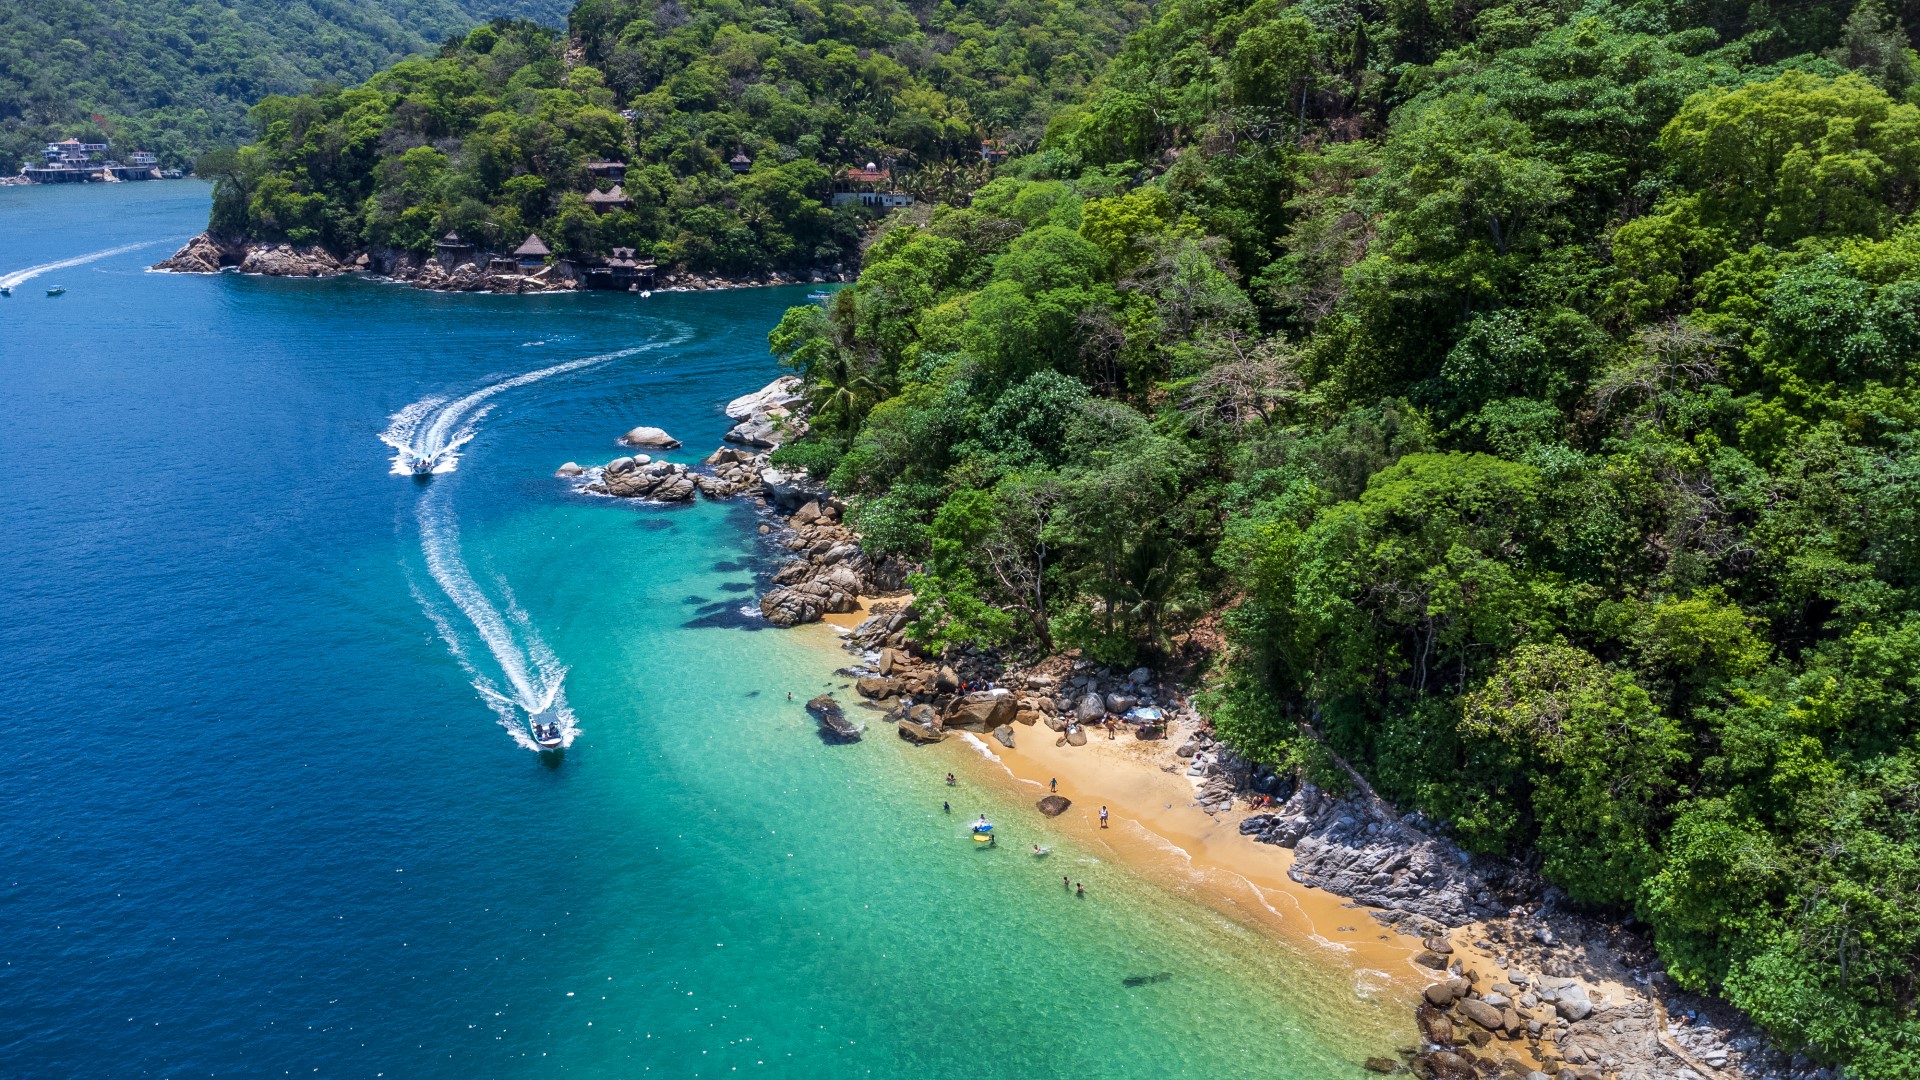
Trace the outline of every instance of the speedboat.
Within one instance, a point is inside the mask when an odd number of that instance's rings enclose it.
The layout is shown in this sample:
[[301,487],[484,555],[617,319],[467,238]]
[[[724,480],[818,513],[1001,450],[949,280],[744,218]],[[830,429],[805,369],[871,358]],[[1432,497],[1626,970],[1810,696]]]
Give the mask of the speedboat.
[[[558,720],[553,718],[551,711],[532,717],[529,721],[531,736],[541,751],[556,751],[562,749],[564,745],[563,735]],[[542,717],[547,718],[544,723]]]
[[832,294],[822,291],[808,293],[807,299],[811,301],[822,302],[829,300]]
[[416,476],[427,476],[433,474],[436,463],[435,457],[428,456],[424,457],[414,457],[410,459],[409,466],[411,473]]
[[46,294],[49,297],[56,297],[64,294],[66,290],[64,287],[55,286],[47,289]]
[[10,297],[12,294],[12,286],[0,286],[0,297]]

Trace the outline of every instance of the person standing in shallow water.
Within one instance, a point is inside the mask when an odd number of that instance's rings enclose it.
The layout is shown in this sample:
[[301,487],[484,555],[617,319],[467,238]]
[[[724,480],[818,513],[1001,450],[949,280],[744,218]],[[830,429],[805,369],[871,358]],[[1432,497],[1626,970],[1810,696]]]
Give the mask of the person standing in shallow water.
[[1075,888],[1075,892],[1076,898],[1085,898],[1084,885],[1081,883],[1076,883]]
[[1071,890],[1071,883],[1069,878],[1067,875],[1063,875],[1063,889]]

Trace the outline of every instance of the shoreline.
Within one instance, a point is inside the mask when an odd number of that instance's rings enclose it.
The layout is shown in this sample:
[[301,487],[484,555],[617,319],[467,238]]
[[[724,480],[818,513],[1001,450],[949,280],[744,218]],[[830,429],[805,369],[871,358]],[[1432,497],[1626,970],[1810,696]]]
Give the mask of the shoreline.
[[[1368,1051],[1377,1071],[1408,1072],[1408,1053],[1417,1050],[1418,1034],[1412,1011],[1433,974],[1414,962],[1423,949],[1421,939],[1375,922],[1364,907],[1344,897],[1290,879],[1292,852],[1245,837],[1238,828],[1249,809],[1210,814],[1198,805],[1196,788],[1173,749],[1187,733],[1156,740],[1090,738],[1085,746],[1055,746],[1056,733],[1041,725],[1016,724],[1011,749],[982,733],[960,730],[925,751],[945,756],[944,767],[967,782],[981,783],[1020,804],[1021,826],[1046,827],[1133,876],[1206,908],[1302,957],[1329,974],[1359,1002],[1373,1002],[1404,1011],[1403,1037]],[[874,601],[901,602],[897,597],[861,597],[859,611],[829,615],[803,629],[819,645],[845,655],[846,632],[863,620]],[[854,706],[870,720],[868,737],[884,737],[893,725],[883,704],[858,698]],[[1057,778],[1059,794],[1073,801],[1068,811],[1048,819],[1034,805]],[[1102,830],[1097,817],[1102,804],[1109,809],[1109,826]]]
[[[631,289],[591,288],[584,273],[600,265],[597,261],[577,263],[563,259],[529,272],[490,270],[471,258],[444,267],[435,256],[421,257],[409,251],[375,249],[338,256],[316,245],[298,247],[286,242],[269,242],[216,236],[205,231],[189,239],[178,251],[147,269],[162,273],[211,274],[232,271],[250,276],[324,279],[348,276],[432,292],[501,295],[601,292],[636,295],[643,291],[636,282]],[[643,290],[649,294],[717,291],[746,288],[835,285],[853,282],[855,275],[844,270],[776,271],[740,276],[675,269],[659,273],[658,283]]]

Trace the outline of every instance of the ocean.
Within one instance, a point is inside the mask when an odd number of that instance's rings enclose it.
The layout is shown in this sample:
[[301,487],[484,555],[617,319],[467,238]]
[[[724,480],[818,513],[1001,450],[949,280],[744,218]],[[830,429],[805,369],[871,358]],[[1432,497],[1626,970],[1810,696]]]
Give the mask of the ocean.
[[[20,1077],[522,1077],[1361,1077],[1361,1060],[1412,1039],[1403,1007],[1367,1000],[1340,954],[1279,943],[1056,836],[1020,793],[959,747],[909,747],[878,722],[860,744],[824,745],[798,703],[827,688],[852,701],[830,631],[768,629],[752,607],[771,565],[754,503],[638,505],[583,494],[551,474],[561,462],[605,463],[628,427],[659,425],[686,443],[664,456],[691,464],[721,444],[724,402],[780,375],[764,335],[805,287],[685,294],[440,295],[366,281],[171,275],[144,271],[204,225],[209,188],[188,181],[0,190],[0,365],[0,682],[13,741],[0,781],[0,1073]],[[428,432],[457,449],[430,479],[396,474],[388,435]],[[533,753],[523,735],[527,709],[565,717],[569,744],[560,756]],[[988,851],[965,840],[964,823],[982,811],[1000,821],[1004,843]],[[1088,884],[1083,901],[1060,889],[1063,871]]]

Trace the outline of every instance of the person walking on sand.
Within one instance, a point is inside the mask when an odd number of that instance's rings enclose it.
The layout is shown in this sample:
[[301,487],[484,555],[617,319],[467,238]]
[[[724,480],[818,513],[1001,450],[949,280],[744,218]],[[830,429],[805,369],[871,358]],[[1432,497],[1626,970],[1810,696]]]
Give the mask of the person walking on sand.
[[1105,829],[1108,827],[1108,808],[1103,805],[1100,809],[1099,816],[1100,828]]
[[1050,793],[1057,793],[1057,778],[1050,778]]

